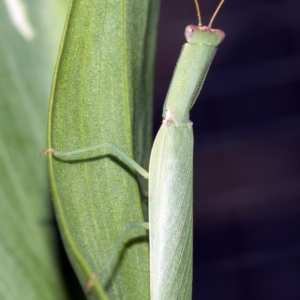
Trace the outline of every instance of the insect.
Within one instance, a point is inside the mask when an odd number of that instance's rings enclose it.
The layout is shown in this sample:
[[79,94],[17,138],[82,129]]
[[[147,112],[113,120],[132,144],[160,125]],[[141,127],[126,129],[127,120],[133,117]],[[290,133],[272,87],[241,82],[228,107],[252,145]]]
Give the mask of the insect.
[[[127,223],[105,267],[109,268],[113,261],[127,231],[132,228],[139,227],[149,229],[150,243],[150,291],[152,300],[173,299],[191,299],[192,289],[192,245],[193,219],[192,212],[193,136],[192,123],[189,119],[189,113],[198,96],[218,46],[226,36],[223,31],[211,28],[212,23],[224,0],[221,0],[207,27],[202,25],[199,6],[196,0],[195,1],[199,22],[198,26],[190,25],[185,28],[185,35],[187,42],[183,46],[163,108],[163,122],[155,139],[151,154],[150,161],[149,174],[130,157],[116,146],[108,143],[68,152],[60,152],[53,149],[46,149],[43,154],[51,153],[56,157],[63,160],[74,157],[78,154],[99,149],[105,149],[109,152],[114,154],[125,163],[133,168],[143,176],[149,179],[149,223]],[[97,276],[92,277],[93,282]],[[92,286],[92,281],[88,286]]]

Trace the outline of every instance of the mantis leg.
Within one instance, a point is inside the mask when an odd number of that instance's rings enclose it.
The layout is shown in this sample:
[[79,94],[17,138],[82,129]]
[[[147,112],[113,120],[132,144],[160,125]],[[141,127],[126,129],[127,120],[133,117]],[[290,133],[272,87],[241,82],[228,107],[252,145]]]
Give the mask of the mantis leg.
[[[112,154],[116,156],[123,162],[128,166],[133,168],[141,175],[148,180],[148,172],[144,169],[136,162],[129,156],[118,147],[111,143],[104,143],[102,144],[96,145],[80,149],[69,151],[58,151],[52,148],[46,149],[39,154],[42,156],[49,154],[51,154],[58,159],[64,161],[80,161],[99,157],[108,154]],[[93,274],[89,279],[87,283],[87,290],[89,291],[93,288],[95,280],[102,277],[111,267],[117,255],[119,249],[126,235],[127,231],[134,228],[140,228],[148,230],[149,228],[149,223],[145,222],[131,222],[126,224],[121,233],[109,257],[107,262],[101,272]]]
[[110,255],[105,265],[102,270],[98,273],[93,274],[90,278],[87,284],[87,289],[88,291],[93,287],[94,283],[97,278],[101,278],[106,274],[104,273],[108,272],[116,258],[119,249],[122,244],[125,237],[128,231],[135,228],[144,229],[149,230],[149,223],[147,222],[128,222],[124,227],[117,241],[116,242],[111,254]]
[[39,154],[42,156],[44,156],[51,152],[56,158],[66,161],[71,161],[87,159],[98,157],[104,154],[113,154],[119,158],[123,162],[128,166],[134,169],[142,176],[148,180],[148,172],[122,150],[117,146],[111,143],[104,143],[102,144],[96,145],[84,148],[71,151],[67,151],[61,152],[51,148],[46,149]]
[[137,228],[149,230],[149,223],[147,222],[128,222],[124,227],[110,255],[106,264],[100,273],[101,274],[105,272],[110,268],[114,261],[117,254],[119,248],[122,244],[125,237],[128,231],[132,229]]

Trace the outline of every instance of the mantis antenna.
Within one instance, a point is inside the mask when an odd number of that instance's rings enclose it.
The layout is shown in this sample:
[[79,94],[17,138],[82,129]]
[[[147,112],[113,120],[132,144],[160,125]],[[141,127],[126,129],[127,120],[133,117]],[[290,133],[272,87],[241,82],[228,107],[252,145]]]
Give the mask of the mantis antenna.
[[197,0],[194,0],[196,8],[198,20],[198,25],[201,26],[202,26],[201,17],[199,4]]
[[212,17],[211,18],[210,23],[209,21],[208,27],[211,28],[213,22],[216,16],[219,11],[225,0],[221,0],[221,1],[215,11]]
[[[211,28],[213,22],[216,16],[219,11],[225,0],[221,0],[212,17],[211,18],[210,23],[209,21],[208,27]],[[198,2],[197,0],[194,0],[196,8],[198,20],[198,26],[202,26],[201,16],[199,3]]]

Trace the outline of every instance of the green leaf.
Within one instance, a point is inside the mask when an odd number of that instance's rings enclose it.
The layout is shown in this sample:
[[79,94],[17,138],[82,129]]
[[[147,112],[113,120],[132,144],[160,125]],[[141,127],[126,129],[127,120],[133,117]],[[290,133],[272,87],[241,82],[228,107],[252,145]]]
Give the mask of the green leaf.
[[[48,130],[48,147],[61,151],[68,151],[108,142],[113,142],[144,165],[148,164],[151,141],[151,127],[152,111],[151,107],[154,47],[158,8],[158,0],[93,0],[85,1],[73,0],[71,4],[55,75],[50,106]],[[139,185],[135,173],[110,154],[99,158],[72,162],[61,161],[49,155],[49,164],[52,188],[58,221],[67,252],[83,287],[90,298],[99,299],[104,298],[102,287],[103,285],[111,299],[149,299],[149,263],[147,235],[144,230],[133,230],[128,234],[112,268],[111,273],[98,279],[91,290],[87,292],[87,282],[93,273],[99,273],[104,266],[125,224],[143,220],[140,195],[146,192],[143,187],[147,184]]]
[[53,223],[53,212],[48,194],[49,190],[46,169],[46,162],[37,155],[45,146],[45,140],[47,104],[50,92],[51,80],[63,25],[67,9],[67,1],[57,0],[46,1],[28,0],[0,1],[0,97],[1,101],[0,116],[0,215],[0,259],[1,263],[0,274],[0,299],[18,299],[39,300],[66,299],[65,289],[58,262],[57,253],[56,232]]

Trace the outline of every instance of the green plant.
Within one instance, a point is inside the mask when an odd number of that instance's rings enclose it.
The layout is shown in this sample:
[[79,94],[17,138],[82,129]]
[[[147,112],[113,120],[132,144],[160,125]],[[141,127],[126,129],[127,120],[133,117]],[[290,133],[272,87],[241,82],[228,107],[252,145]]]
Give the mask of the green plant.
[[[58,42],[66,12],[66,1],[45,1],[29,0],[24,3],[35,35],[33,39],[25,39],[13,24],[4,3],[0,3],[1,24],[1,87],[0,91],[1,103],[0,119],[1,125],[1,189],[0,230],[1,240],[0,299],[64,299],[67,294],[57,255],[57,250],[46,170],[46,161],[37,156],[39,151],[45,148],[47,102]],[[121,145],[147,168],[151,142],[152,96],[152,69],[158,6],[158,0],[147,1],[99,0],[90,1],[74,0],[71,4],[59,61],[56,70],[52,93],[53,108],[50,126],[54,143],[59,146],[71,146],[71,142],[86,144],[107,136],[109,140]],[[64,165],[49,158],[56,210],[66,249],[84,290],[91,273],[100,271],[116,238],[131,214],[133,222],[142,217],[140,196],[145,190],[145,183],[138,184],[135,174],[105,158],[101,163],[93,161],[81,164]],[[114,270],[113,279],[105,284],[111,299],[148,299],[149,293],[147,246],[144,232],[136,232],[136,236],[141,238],[128,240],[126,249],[120,253],[122,260]],[[99,300],[101,287],[95,283],[93,289],[86,295],[91,298]],[[93,192],[84,192],[76,186],[81,177],[83,186]],[[79,111],[86,108],[84,121]],[[76,179],[68,186],[69,175]],[[104,173],[109,180],[100,180]],[[106,191],[113,188],[116,195]]]

